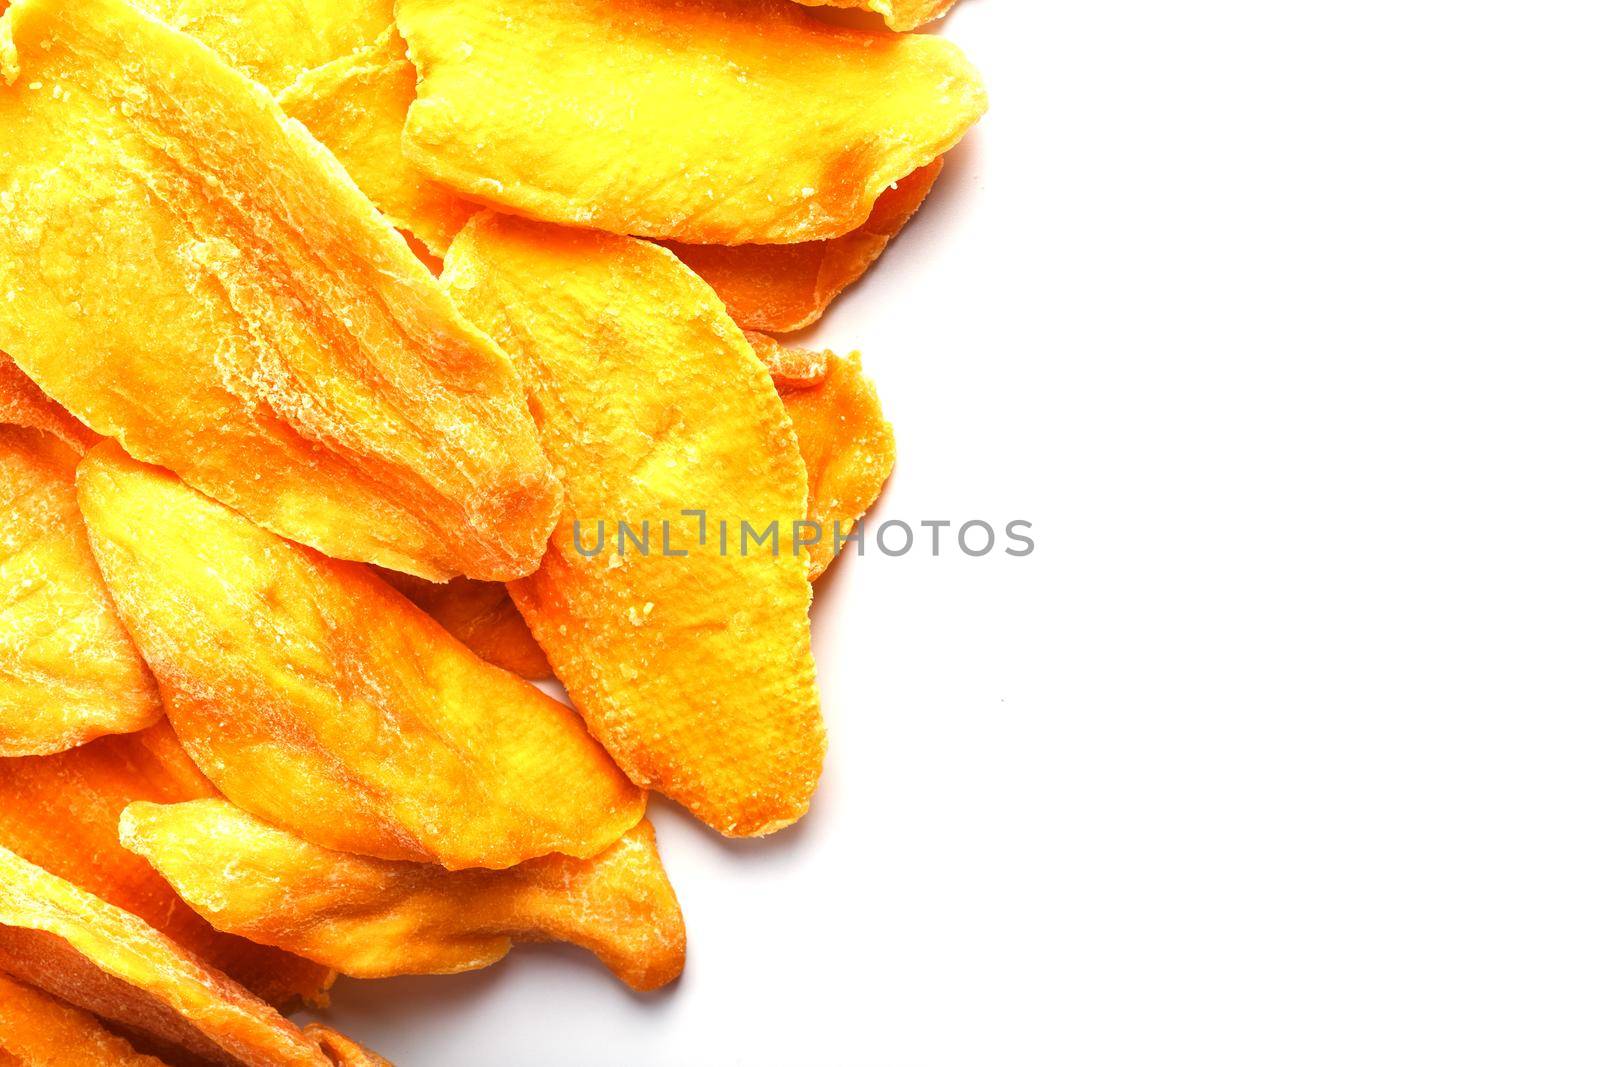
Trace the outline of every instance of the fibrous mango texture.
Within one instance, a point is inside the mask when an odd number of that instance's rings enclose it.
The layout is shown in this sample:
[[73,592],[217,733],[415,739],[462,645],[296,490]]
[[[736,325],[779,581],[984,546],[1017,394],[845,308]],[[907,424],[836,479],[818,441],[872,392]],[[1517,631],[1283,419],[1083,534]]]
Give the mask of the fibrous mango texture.
[[957,0],[797,0],[797,2],[814,7],[826,6],[871,11],[883,16],[885,22],[891,29],[908,32],[945,15],[954,5]]
[[584,857],[601,851],[642,818],[644,801],[571,711],[530,684],[477,658],[369,568],[333,560],[263,530],[156,468],[138,464],[108,442],[87,456],[78,474],[79,497],[96,557],[124,621],[161,687],[172,726],[199,767],[235,804],[328,848],[388,858],[440,863],[448,868],[505,867],[555,851]]
[[320,145],[281,112],[262,89],[197,41],[115,0],[24,0],[7,11],[8,39],[0,43],[0,311],[0,344],[48,394],[97,431],[119,439],[133,455],[161,464],[259,524],[334,555],[439,579],[465,574],[486,579],[516,578],[537,568],[560,498],[509,361],[457,314],[433,278]]
[[512,600],[505,585],[460,578],[447,583],[437,584],[394,572],[381,572],[384,578],[481,659],[529,680],[540,680],[553,676],[549,663]]
[[0,974],[0,1064],[16,1064],[28,1067],[164,1067],[161,1060],[139,1053],[124,1039],[110,1032],[93,1016],[37,989]]
[[375,44],[304,74],[277,96],[286,113],[300,121],[342,162],[358,185],[394,225],[415,235],[432,254],[442,258],[453,236],[479,208],[431,178],[401,155],[402,135],[407,112],[416,94],[416,73],[398,33],[391,27]]
[[147,863],[119,845],[118,822],[124,807],[136,801],[168,804],[216,796],[215,790],[188,758],[165,722],[138,733],[106,737],[53,756],[0,759],[0,845],[113,905],[137,915],[201,959],[275,1006],[320,1002],[334,975],[325,966],[218,931],[189,908]]
[[936,38],[839,28],[816,20],[785,0],[398,0],[395,14],[421,78],[405,126],[405,154],[439,180],[476,200],[538,219],[628,234],[700,243],[790,243],[842,236],[864,224],[883,190],[954,146],[987,106],[979,78],[955,46]]
[[269,1006],[226,977],[210,969],[139,918],[0,848],[0,969],[67,1002],[207,1062],[265,1067],[325,1067],[330,1061],[313,1042]]
[[542,570],[511,590],[552,666],[592,730],[635,782],[663,792],[725,835],[761,835],[802,816],[818,780],[825,745],[809,643],[809,587],[794,542],[794,524],[805,515],[806,477],[794,432],[763,366],[709,288],[665,250],[650,243],[483,213],[472,221],[450,249],[443,278],[462,309],[522,362],[550,451],[567,491],[567,507]]
[[892,428],[884,416],[876,389],[861,371],[859,353],[846,359],[824,352],[826,370],[819,380],[779,385],[786,411],[793,422],[808,474],[808,517],[814,525],[808,538],[809,576],[814,580],[828,568],[854,526],[878,498],[894,466],[896,451]]
[[89,450],[100,437],[44,394],[5,353],[0,352],[0,423],[31,428],[48,432],[66,442],[80,453]]
[[205,43],[230,64],[276,94],[307,71],[348,56],[375,43],[392,24],[392,7],[373,0],[294,0],[293,4],[278,0],[131,0],[134,6]]
[[936,160],[905,177],[879,197],[866,223],[842,237],[784,245],[754,245],[726,246],[667,243],[674,253],[714,288],[734,320],[744,329],[781,333],[799,330],[815,322],[836,296],[863,275],[922,204],[942,168],[942,160]]
[[551,855],[504,871],[445,871],[435,866],[380,860],[326,850],[267,824],[222,800],[166,805],[135,803],[122,816],[122,842],[151,862],[185,898],[219,928],[324,962],[342,973],[365,978],[424,973],[449,973],[487,966],[502,957],[514,941],[559,940],[587,947],[632,987],[652,990],[678,976],[684,960],[684,927],[676,898],[663,870],[649,822],[642,822],[599,855],[583,860]]
[[91,552],[74,491],[74,473],[79,457],[73,447],[44,431],[0,424],[0,757],[58,752],[103,735],[138,730],[159,720],[163,712],[157,687],[118,616]]

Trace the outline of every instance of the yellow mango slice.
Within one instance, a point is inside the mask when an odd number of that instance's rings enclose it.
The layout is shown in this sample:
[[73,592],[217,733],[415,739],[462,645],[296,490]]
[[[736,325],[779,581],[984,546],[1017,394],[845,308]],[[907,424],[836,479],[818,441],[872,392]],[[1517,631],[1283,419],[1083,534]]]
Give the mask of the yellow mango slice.
[[93,1016],[39,990],[0,974],[0,1063],[15,1063],[31,1067],[54,1065],[85,1067],[163,1067],[161,1060],[139,1053],[124,1039],[110,1032]]
[[388,5],[368,0],[234,0],[130,0],[134,6],[207,44],[230,64],[276,94],[306,72],[371,46],[392,24],[392,10]]
[[397,0],[396,19],[421,77],[405,126],[405,153],[428,173],[470,198],[538,219],[633,235],[715,244],[789,243],[843,236],[866,222],[875,201],[891,184],[948,151],[987,106],[978,76],[954,45],[936,38],[840,28],[812,18],[785,0]]
[[550,855],[504,871],[445,871],[435,866],[372,859],[323,849],[264,822],[221,800],[171,804],[131,804],[122,816],[122,843],[145,858],[216,927],[314,959],[353,977],[376,978],[402,974],[451,973],[484,967],[503,957],[513,942],[557,940],[586,947],[634,989],[654,989],[678,976],[684,960],[684,923],[646,820],[604,851],[589,860]]
[[0,848],[0,969],[71,1004],[209,1062],[265,1067],[325,1067],[330,1062],[317,1046],[278,1013],[230,979],[210,969],[144,921],[25,861],[8,849]]
[[883,17],[886,24],[893,30],[906,31],[915,29],[944,16],[954,5],[957,0],[796,0],[802,4],[813,7],[839,7],[875,12]]
[[439,863],[449,868],[506,867],[554,851],[586,857],[604,849],[643,817],[644,800],[567,708],[515,676],[481,661],[368,568],[333,560],[262,530],[159,469],[136,463],[109,442],[86,456],[78,475],[79,497],[96,557],[123,618],[161,686],[171,724],[200,769],[236,804],[325,847],[386,858]]
[[[552,458],[567,489],[566,508],[542,571],[510,588],[552,666],[593,732],[635,782],[666,794],[725,835],[762,835],[801,817],[818,780],[825,745],[809,643],[809,590],[792,529],[805,513],[805,473],[791,427],[765,370],[709,288],[665,250],[643,241],[534,223],[485,212],[474,219],[451,246],[442,278],[462,309],[521,362]],[[654,550],[618,549],[621,519],[637,534],[650,522]],[[741,520],[774,537],[741,555]],[[705,511],[705,544],[699,518],[684,516],[684,508]],[[719,551],[721,524],[729,528],[730,551]],[[671,544],[663,544],[661,522],[671,522]],[[591,553],[603,536],[610,548]]]
[[81,453],[92,447],[100,438],[40,390],[5,353],[0,352],[0,423],[42,430],[59,438]]
[[796,331],[813,324],[843,290],[862,276],[922,204],[943,166],[940,158],[905,177],[878,198],[866,223],[842,237],[784,245],[692,245],[668,241],[667,246],[716,290],[734,321],[744,329],[779,333]]
[[406,113],[416,94],[416,74],[398,34],[391,26],[376,44],[308,72],[279,94],[278,100],[288,114],[302,122],[341,162],[362,190],[395,226],[415,235],[432,254],[442,258],[453,236],[479,208],[430,178],[400,154]]
[[117,826],[123,809],[134,801],[173,803],[216,796],[216,791],[185,754],[169,725],[164,722],[138,733],[105,737],[57,755],[0,759],[0,845],[111,904],[135,914],[216,969],[221,970],[266,1001],[284,1009],[297,1003],[321,1003],[334,974],[322,965],[218,931],[187,906],[146,862],[120,846]]
[[381,572],[381,576],[480,658],[487,662],[531,681],[553,677],[548,660],[513,602],[505,585],[462,578],[441,585],[393,572]]
[[[784,404],[794,426],[808,473],[808,518],[817,525],[810,533],[808,576],[814,581],[826,570],[843,546],[844,539],[878,498],[895,464],[896,450],[892,428],[884,416],[876,389],[861,371],[859,352],[845,359],[830,353],[797,353],[791,350],[776,357],[781,366],[792,367],[797,360],[822,356],[826,372],[813,381],[791,379],[778,385]],[[757,350],[773,351],[762,344]]]
[[278,109],[260,86],[226,65],[207,47],[116,0],[24,0],[8,10],[0,50],[0,295],[0,344],[45,391],[83,421],[268,528],[340,558],[370,562],[440,580],[461,574],[502,581],[536,570],[558,509],[559,494],[509,361],[457,313],[434,279],[319,144]]
[[0,424],[0,757],[59,752],[103,735],[138,730],[159,720],[164,712],[156,685],[119,618],[94,560],[76,500],[73,478],[79,454],[62,440],[38,430]]

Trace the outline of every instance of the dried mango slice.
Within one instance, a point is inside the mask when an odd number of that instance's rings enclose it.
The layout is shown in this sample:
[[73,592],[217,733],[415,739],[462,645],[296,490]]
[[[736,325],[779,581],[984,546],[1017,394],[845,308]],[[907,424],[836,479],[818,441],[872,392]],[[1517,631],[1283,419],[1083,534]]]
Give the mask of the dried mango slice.
[[820,383],[828,373],[830,354],[783,344],[768,335],[746,330],[745,336],[752,349],[766,367],[781,397],[796,389],[806,388]]
[[628,234],[700,243],[788,243],[842,236],[865,223],[875,201],[887,187],[946,152],[980,116],[987,103],[977,75],[956,47],[937,38],[847,29],[825,24],[783,0],[397,0],[396,17],[421,77],[405,128],[405,154],[434,177],[476,200],[539,219]]
[[479,208],[432,179],[401,155],[402,134],[407,111],[416,95],[416,74],[398,34],[391,26],[376,44],[304,74],[279,94],[278,101],[290,116],[299,120],[340,160],[360,188],[395,226],[415,235],[431,253],[442,258],[453,236]]
[[164,712],[156,685],[117,615],[94,560],[76,500],[73,480],[79,454],[62,440],[38,430],[0,424],[0,757],[58,752],[103,735],[138,730],[159,720]]
[[207,44],[230,64],[275,93],[283,89],[305,72],[366,48],[387,31],[393,20],[390,6],[365,0],[297,0],[289,4],[278,0],[130,0],[134,6]]
[[513,942],[557,940],[585,946],[634,989],[654,989],[680,974],[684,955],[683,918],[659,858],[651,825],[645,820],[593,859],[547,856],[504,871],[445,871],[435,866],[381,860],[325,850],[264,822],[221,800],[178,804],[132,804],[122,816],[123,845],[147,858],[165,878],[218,928],[315,959],[353,977],[374,978],[403,974],[452,973],[486,966],[503,957]]
[[[567,489],[566,510],[542,571],[510,587],[538,642],[592,730],[635,782],[663,792],[725,835],[753,835],[779,829],[802,816],[819,777],[825,743],[810,651],[805,566],[794,550],[793,527],[805,512],[805,474],[792,430],[767,374],[708,286],[661,247],[632,239],[529,222],[486,212],[470,222],[450,249],[443,278],[461,308],[521,361],[551,454]],[[622,519],[656,542],[649,553],[617,547]],[[741,520],[759,532],[775,527],[772,539],[741,555]],[[730,529],[730,550],[719,551],[721,523]],[[699,522],[683,509],[704,510],[704,543]],[[590,553],[602,536],[611,547]]]
[[42,430],[59,438],[81,453],[92,447],[100,438],[63,408],[47,397],[4,352],[0,352],[0,423]]
[[554,851],[585,857],[603,850],[643,816],[644,800],[586,731],[577,715],[516,676],[482,662],[368,568],[335,561],[262,530],[159,469],[136,463],[109,442],[88,455],[78,471],[79,497],[94,550],[120,613],[160,684],[171,723],[190,755],[224,795],[241,807],[328,848],[388,858],[440,863],[448,868],[505,867]]
[[311,1023],[303,1028],[303,1033],[319,1045],[322,1051],[336,1067],[393,1067],[390,1061],[376,1054],[335,1030],[321,1023]]
[[0,847],[0,969],[73,1005],[211,1062],[266,1067],[327,1067],[329,1059],[292,1024],[232,980],[212,970],[138,917],[111,905]]
[[787,350],[768,339],[755,347],[782,368],[793,369],[796,365],[815,366],[809,361],[821,358],[826,371],[813,381],[784,376],[783,370],[773,370],[784,405],[794,425],[808,474],[808,518],[815,524],[814,543],[808,545],[809,576],[814,582],[831,564],[854,525],[876,501],[894,466],[896,450],[892,428],[884,416],[876,389],[861,371],[859,352],[844,359],[833,354]]
[[796,0],[802,4],[813,7],[829,7],[850,8],[874,12],[882,16],[886,24],[893,30],[906,31],[915,29],[944,16],[954,5],[957,0]]
[[0,1064],[16,1063],[29,1067],[45,1067],[49,1065],[75,1065],[79,1067],[164,1067],[161,1060],[139,1053],[124,1039],[110,1032],[93,1016],[39,990],[0,974]]
[[879,197],[866,224],[839,238],[785,245],[690,245],[670,241],[666,246],[714,288],[735,321],[744,329],[782,333],[799,330],[815,322],[843,290],[862,276],[922,204],[943,166],[940,158],[905,177]]
[[512,600],[504,584],[482,582],[463,578],[439,585],[394,572],[381,572],[383,578],[429,615],[454,637],[485,661],[529,680],[542,680],[553,676],[548,660]]
[[458,315],[434,279],[328,155],[257,86],[196,41],[115,0],[24,0],[8,10],[0,104],[0,316],[0,344],[45,391],[87,423],[267,527],[332,554],[442,580],[462,573],[491,580],[522,576],[537,568],[560,498],[509,361]]
[[216,796],[216,791],[185,754],[169,725],[164,722],[138,733],[103,738],[53,756],[0,759],[0,845],[110,903],[140,917],[210,965],[225,972],[261,998],[282,1008],[298,1002],[320,1003],[334,976],[326,967],[216,930],[186,905],[148,864],[119,845],[118,823],[122,810],[133,801],[172,803]]

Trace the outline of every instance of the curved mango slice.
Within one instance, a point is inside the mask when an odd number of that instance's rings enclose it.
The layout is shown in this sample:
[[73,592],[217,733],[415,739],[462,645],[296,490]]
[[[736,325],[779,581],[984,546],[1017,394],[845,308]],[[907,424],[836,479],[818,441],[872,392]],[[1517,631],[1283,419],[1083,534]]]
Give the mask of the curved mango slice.
[[24,0],[7,11],[0,107],[0,280],[0,343],[31,378],[83,421],[270,529],[339,557],[371,562],[438,580],[462,574],[503,581],[536,570],[557,512],[559,494],[509,361],[458,315],[437,283],[332,159],[257,86],[197,41],[115,0]]
[[46,432],[0,424],[0,757],[59,752],[103,735],[138,730],[159,720],[164,712],[156,685],[119,618],[94,560],[74,492],[74,473],[79,457],[72,447]]
[[910,31],[942,17],[954,6],[956,0],[796,0],[802,4],[814,7],[826,6],[870,11],[882,15],[887,26],[896,31]]
[[164,722],[139,733],[106,737],[53,756],[0,759],[0,845],[115,906],[135,914],[216,969],[221,970],[269,1003],[285,1008],[297,1002],[321,1003],[334,974],[322,965],[218,931],[187,906],[148,864],[118,843],[118,823],[122,810],[133,801],[173,803],[215,796],[217,792],[186,756],[170,726]]
[[[878,498],[895,464],[896,450],[892,428],[884,416],[876,389],[861,371],[859,353],[846,358],[822,352],[826,370],[819,380],[780,382],[779,389],[797,435],[808,474],[808,517],[816,526],[814,543],[808,545],[810,579],[817,579],[833,561],[853,527]],[[792,350],[779,358],[788,366],[797,358]]]
[[866,223],[842,237],[784,245],[691,245],[669,241],[666,246],[714,288],[734,320],[744,329],[781,333],[799,330],[814,323],[842,291],[861,277],[921,206],[943,166],[940,158],[903,178],[878,198]]
[[506,867],[553,851],[592,857],[642,818],[645,801],[570,711],[525,681],[481,661],[369,569],[332,560],[266,532],[158,469],[133,462],[112,445],[101,445],[78,469],[78,495],[105,581],[166,698],[166,712],[188,752],[230,801],[329,849],[460,867]]
[[0,423],[45,431],[59,438],[81,453],[94,446],[101,438],[43,393],[4,352],[0,352]]
[[405,153],[429,173],[470,198],[534,218],[626,234],[714,244],[789,243],[842,236],[864,224],[880,192],[951,148],[986,108],[978,75],[954,46],[937,38],[839,28],[812,18],[785,0],[397,0],[396,19],[421,77],[405,128]]
[[430,178],[400,154],[406,113],[416,94],[416,74],[398,34],[391,26],[376,44],[308,72],[279,94],[278,101],[290,116],[299,120],[340,160],[360,188],[396,227],[415,235],[432,254],[442,258],[453,236],[479,208]]
[[292,1024],[232,980],[205,967],[201,962],[136,916],[111,905],[0,847],[0,969],[69,1003],[207,1061],[261,1067],[327,1067],[328,1058]]
[[439,863],[447,867],[505,867],[555,851],[586,857],[602,850],[643,817],[644,797],[618,770],[572,711],[515,676],[481,661],[368,568],[335,561],[264,531],[156,468],[137,464],[109,442],[88,455],[78,473],[79,497],[96,556],[124,621],[161,685],[171,723],[190,755],[224,795],[242,807],[325,847],[386,858]]
[[381,572],[381,576],[480,658],[487,662],[531,681],[553,677],[548,660],[512,600],[504,584],[483,582],[462,578],[441,585],[393,572]]
[[[635,782],[665,793],[725,835],[755,835],[781,828],[803,815],[818,781],[825,744],[809,644],[809,589],[792,530],[805,511],[805,473],[788,419],[764,369],[709,288],[665,250],[645,242],[483,213],[471,222],[450,249],[443,278],[461,308],[521,361],[551,454],[567,489],[567,508],[542,571],[510,588],[550,663],[592,730]],[[773,538],[741,554],[741,521]],[[622,521],[655,542],[647,553],[620,539]],[[728,551],[718,549],[724,522],[730,534]],[[704,511],[704,540],[700,521],[684,509]]]
[[276,94],[306,72],[370,46],[390,28],[393,10],[387,5],[366,0],[294,0],[293,4],[277,0],[131,0],[133,6],[204,42],[230,64]]
[[18,1064],[24,1067],[46,1067],[50,1065],[75,1065],[79,1067],[164,1067],[161,1060],[139,1053],[124,1039],[110,1032],[93,1016],[37,989],[0,974],[0,1064]]
[[435,866],[380,860],[326,850],[263,822],[222,800],[168,805],[131,804],[122,817],[122,842],[145,858],[216,927],[317,960],[353,977],[374,978],[403,974],[452,973],[486,966],[503,957],[513,942],[559,940],[588,948],[635,989],[656,989],[681,973],[685,951],[682,915],[657,853],[653,828],[643,821],[598,856],[583,860],[551,855],[507,870],[447,872]]

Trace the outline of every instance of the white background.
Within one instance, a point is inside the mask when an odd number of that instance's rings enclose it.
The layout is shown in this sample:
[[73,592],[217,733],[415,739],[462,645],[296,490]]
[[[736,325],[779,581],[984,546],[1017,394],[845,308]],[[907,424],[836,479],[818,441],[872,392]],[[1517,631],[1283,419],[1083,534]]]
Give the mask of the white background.
[[833,744],[824,787],[808,820],[765,843],[724,844],[661,803],[652,808],[691,932],[688,972],[663,995],[633,996],[579,951],[530,945],[494,970],[462,977],[340,984],[331,1018],[402,1064],[1230,1064],[1593,1064],[1600,1055],[1600,684],[1600,345],[1600,22],[1589,3],[965,0],[944,28],[987,74],[993,112],[957,154],[921,217],[811,338],[863,353],[900,435],[900,466],[876,519],[1031,519],[1039,550],[1031,557],[851,559],[820,590],[816,645]]

